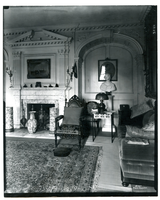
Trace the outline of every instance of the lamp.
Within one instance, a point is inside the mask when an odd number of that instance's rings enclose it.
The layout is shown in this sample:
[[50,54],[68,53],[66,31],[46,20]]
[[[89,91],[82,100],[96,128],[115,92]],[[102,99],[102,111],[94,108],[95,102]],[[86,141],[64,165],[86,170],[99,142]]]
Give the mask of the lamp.
[[100,100],[100,103],[98,107],[98,110],[100,114],[103,114],[105,109],[105,103],[104,105],[103,100],[108,100],[109,99],[107,94],[105,93],[98,93],[95,98],[96,100]]

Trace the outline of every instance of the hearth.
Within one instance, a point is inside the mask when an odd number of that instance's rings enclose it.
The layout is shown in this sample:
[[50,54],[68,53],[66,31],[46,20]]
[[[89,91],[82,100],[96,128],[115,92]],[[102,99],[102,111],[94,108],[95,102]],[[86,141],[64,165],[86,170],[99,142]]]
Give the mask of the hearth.
[[49,108],[54,107],[55,107],[55,104],[29,104],[31,103],[27,104],[27,119],[29,119],[29,112],[34,110],[35,112],[36,110],[35,117],[37,121],[37,131],[40,130],[49,130],[50,117]]

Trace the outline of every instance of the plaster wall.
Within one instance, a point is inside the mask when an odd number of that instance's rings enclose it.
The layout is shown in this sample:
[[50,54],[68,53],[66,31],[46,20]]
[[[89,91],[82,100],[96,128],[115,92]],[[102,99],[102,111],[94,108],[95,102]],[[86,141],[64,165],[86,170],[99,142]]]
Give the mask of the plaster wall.
[[[144,62],[138,63],[137,65],[137,56],[139,52],[135,53],[128,50],[130,45],[131,44],[126,42],[126,37],[124,34],[120,43],[120,31],[114,30],[115,35],[111,29],[106,31],[93,32],[82,32],[74,33],[69,34],[73,37],[68,53],[64,51],[64,46],[55,46],[57,45],[49,46],[38,46],[38,45],[31,47],[20,46],[16,47],[6,47],[9,56],[8,63],[10,67],[14,73],[13,80],[14,88],[21,88],[25,84],[26,70],[24,70],[26,67],[25,59],[29,56],[33,58],[48,56],[52,58],[51,69],[53,79],[46,82],[42,80],[41,82],[45,84],[53,84],[57,83],[60,87],[64,87],[66,85],[67,73],[66,73],[68,66],[70,73],[72,67],[75,61],[77,63],[78,73],[78,79],[74,78],[70,83],[71,89],[68,93],[68,98],[75,94],[82,97],[87,101],[94,99],[96,94],[100,91],[99,88],[101,82],[98,82],[98,60],[105,59],[105,58],[118,59],[118,80],[114,82],[117,86],[117,90],[114,94],[114,107],[117,111],[120,104],[128,104],[131,106],[135,104],[143,101],[144,97],[144,77],[143,72]],[[81,50],[85,44],[93,39],[99,38],[103,38],[105,37],[107,38],[103,45],[98,45],[86,52],[83,58],[80,58],[81,54],[77,53],[77,49]],[[14,106],[12,90],[9,87],[9,78],[7,74],[5,74],[4,97],[6,102],[6,106]],[[141,28],[139,32],[142,37],[137,37],[137,33],[139,29],[133,35],[134,31],[129,30],[122,30],[124,33],[132,36],[131,38],[136,41],[140,46],[144,47],[142,30]],[[27,83],[29,88],[31,83],[35,86],[36,79]]]

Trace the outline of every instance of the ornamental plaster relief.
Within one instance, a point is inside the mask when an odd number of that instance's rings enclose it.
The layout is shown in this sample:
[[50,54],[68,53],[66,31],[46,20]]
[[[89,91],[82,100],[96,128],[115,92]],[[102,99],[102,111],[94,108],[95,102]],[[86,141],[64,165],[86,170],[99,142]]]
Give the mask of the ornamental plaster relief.
[[20,60],[21,55],[21,51],[14,51],[12,52],[13,58],[19,58]]

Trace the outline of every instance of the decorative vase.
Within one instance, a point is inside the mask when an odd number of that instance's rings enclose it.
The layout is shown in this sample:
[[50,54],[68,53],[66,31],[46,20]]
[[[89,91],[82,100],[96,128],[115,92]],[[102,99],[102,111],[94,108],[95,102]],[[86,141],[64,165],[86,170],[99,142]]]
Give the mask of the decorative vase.
[[30,114],[30,118],[27,123],[27,128],[29,133],[31,134],[36,132],[37,128],[37,120],[35,119],[35,115],[36,111],[31,111],[29,112]]
[[22,119],[20,121],[23,127],[24,128],[25,128],[27,121],[27,119],[25,117],[25,112],[23,108],[22,115]]
[[5,130],[8,132],[13,132],[14,131],[13,118],[13,107],[6,107],[5,114],[6,114],[5,119]]
[[53,134],[54,133],[56,128],[55,119],[58,115],[58,109],[54,107],[51,107],[50,110],[50,123],[49,128],[50,132],[48,133]]
[[24,129],[27,121],[27,120],[24,115],[20,121],[23,127]]

